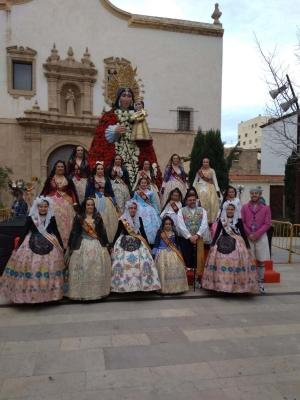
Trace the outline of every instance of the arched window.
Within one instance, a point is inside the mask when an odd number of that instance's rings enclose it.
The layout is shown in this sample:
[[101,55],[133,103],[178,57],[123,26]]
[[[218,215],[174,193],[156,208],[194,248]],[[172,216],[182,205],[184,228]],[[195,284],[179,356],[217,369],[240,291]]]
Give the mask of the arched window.
[[78,144],[74,145],[64,145],[57,148],[53,151],[51,153],[48,158],[47,163],[47,176],[48,176],[53,168],[54,165],[57,160],[61,160],[67,162],[72,152],[77,145]]

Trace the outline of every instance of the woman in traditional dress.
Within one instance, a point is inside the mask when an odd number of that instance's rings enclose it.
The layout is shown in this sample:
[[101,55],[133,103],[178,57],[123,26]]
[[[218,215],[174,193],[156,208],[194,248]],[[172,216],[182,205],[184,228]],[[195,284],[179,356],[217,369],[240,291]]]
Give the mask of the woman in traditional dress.
[[206,289],[231,293],[236,293],[255,292],[259,290],[257,271],[252,260],[250,246],[244,228],[242,220],[238,218],[234,204],[225,201],[223,208],[220,220],[219,219],[217,230],[212,243],[210,252],[206,261],[202,281],[202,287]]
[[87,181],[91,172],[87,159],[87,151],[85,151],[83,147],[79,145],[73,151],[70,156],[68,161],[67,166],[66,172],[74,182],[77,192],[80,204],[82,203],[85,197],[85,193],[86,189]]
[[141,177],[146,178],[148,182],[148,186],[149,186],[153,193],[156,204],[159,211],[160,211],[161,207],[160,205],[159,190],[156,184],[154,171],[152,166],[151,165],[150,160],[146,159],[144,159],[141,164],[139,170],[137,174],[135,183],[133,187],[133,190],[135,190]]
[[152,253],[155,257],[155,264],[158,271],[161,283],[161,293],[165,294],[176,293],[180,293],[188,290],[188,285],[186,273],[186,267],[181,252],[177,235],[174,230],[174,222],[168,215],[163,219],[161,228],[157,233],[154,246]]
[[[121,156],[124,164],[128,170],[130,185],[134,185],[138,167],[144,158],[150,159],[151,165],[156,164],[157,166],[156,184],[161,187],[161,172],[159,168],[152,140],[145,140],[133,141],[131,138],[133,122],[131,118],[134,113],[134,101],[138,99],[144,100],[140,96],[140,84],[136,77],[137,71],[129,64],[125,66],[117,66],[116,70],[116,74],[112,76],[108,83],[107,91],[108,101],[111,102],[113,108],[109,111],[103,114],[99,121],[89,152],[89,161],[92,168],[96,161],[100,160],[104,161],[104,167],[107,168],[113,156],[117,154]],[[118,202],[118,197],[115,190],[115,194]]]
[[131,198],[130,193],[130,184],[128,172],[126,166],[122,162],[122,157],[119,155],[115,155],[112,160],[106,172],[107,177],[111,180],[112,184],[112,188],[116,198],[117,204],[122,213],[125,208],[125,203]]
[[18,246],[8,262],[0,282],[0,295],[15,303],[39,303],[57,300],[63,298],[63,292],[64,276],[63,278],[64,264],[63,245],[60,234],[58,230],[52,206],[52,200],[48,197],[41,196],[36,198],[26,220],[24,229],[19,241]]
[[111,269],[111,261],[108,246],[108,239],[102,218],[98,213],[93,199],[87,198],[82,204],[82,212],[75,217],[72,230],[69,241],[69,251],[71,255],[69,263],[68,297],[73,300],[93,300],[100,299],[109,295],[110,291]]
[[75,210],[77,210],[79,201],[75,186],[73,182],[66,174],[66,166],[64,161],[58,160],[54,166],[44,185],[41,195],[48,196],[52,198],[54,213],[56,218],[57,224],[65,250],[67,247],[69,237],[72,227],[73,220],[75,215]]
[[188,187],[186,180],[186,175],[181,162],[179,155],[173,154],[170,159],[165,170],[161,191],[162,196],[161,201],[161,205],[163,208],[167,201],[169,194],[173,189],[178,188],[181,192],[184,197]]
[[156,233],[160,226],[161,222],[159,216],[159,212],[154,199],[154,196],[151,190],[148,189],[148,182],[147,178],[140,178],[138,183],[138,187],[134,193],[133,199],[134,199],[139,203],[141,207],[140,211],[140,215],[142,218],[148,241],[150,244],[154,244]]
[[163,219],[167,216],[171,218],[173,220],[174,224],[173,228],[176,233],[178,233],[177,218],[178,211],[182,208],[183,204],[182,195],[179,189],[175,187],[170,193],[166,203],[160,215],[160,218]]
[[111,292],[118,292],[152,291],[161,289],[159,276],[151,255],[151,250],[149,246],[143,224],[143,221],[140,215],[140,206],[138,202],[134,200],[130,200],[126,204],[124,213],[120,218],[117,232],[113,243],[111,283]]
[[101,214],[107,234],[109,242],[113,241],[118,225],[118,213],[119,211],[114,193],[113,191],[111,182],[109,178],[105,177],[103,163],[101,162],[97,162],[90,177],[86,190],[85,198],[95,198],[96,210]]
[[207,212],[208,223],[211,224],[213,223],[218,213],[219,209],[219,203],[220,191],[217,180],[215,171],[210,166],[210,161],[206,156],[202,161],[202,165],[195,177],[193,185],[196,189],[202,206]]

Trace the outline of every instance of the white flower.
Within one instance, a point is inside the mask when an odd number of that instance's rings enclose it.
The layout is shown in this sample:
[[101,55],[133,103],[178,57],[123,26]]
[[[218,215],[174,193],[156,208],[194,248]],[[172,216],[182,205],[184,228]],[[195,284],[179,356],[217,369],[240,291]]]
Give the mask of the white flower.
[[16,188],[17,186],[14,182],[12,185],[13,188]]
[[157,168],[157,164],[155,163],[153,163],[152,166],[153,168]]

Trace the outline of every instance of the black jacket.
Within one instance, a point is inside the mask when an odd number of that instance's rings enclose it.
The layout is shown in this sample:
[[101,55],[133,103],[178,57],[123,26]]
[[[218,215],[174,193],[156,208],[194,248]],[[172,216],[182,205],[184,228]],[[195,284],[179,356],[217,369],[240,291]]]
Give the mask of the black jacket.
[[[126,230],[122,221],[119,221],[118,228],[113,241],[113,247],[120,236],[121,234],[125,235],[129,235],[128,231]],[[147,242],[148,244],[148,240],[144,229],[143,222],[141,217],[139,217],[140,225],[139,233]]]
[[[235,226],[239,231],[241,236],[245,242],[247,248],[250,249],[250,245],[246,234],[245,231],[243,223],[241,219],[238,219],[238,221],[236,225]],[[228,236],[228,235],[224,228],[223,227],[221,220],[219,220],[218,224],[211,246],[214,246],[219,237],[220,233],[223,235]]]
[[[39,233],[39,231],[33,221],[31,215],[29,218],[29,215],[26,219],[25,225],[17,247],[18,248],[20,247],[28,233],[31,232],[34,234]],[[57,226],[55,217],[53,216],[50,220],[50,221],[46,229],[49,234],[54,234],[57,238],[60,245],[63,249],[63,243],[59,232]]]

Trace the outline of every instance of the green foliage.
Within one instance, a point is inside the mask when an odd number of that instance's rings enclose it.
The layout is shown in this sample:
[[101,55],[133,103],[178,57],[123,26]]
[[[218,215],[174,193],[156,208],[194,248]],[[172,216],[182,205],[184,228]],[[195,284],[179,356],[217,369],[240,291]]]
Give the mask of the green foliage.
[[237,152],[237,149],[240,144],[240,142],[239,142],[232,148],[231,148],[230,152],[225,160],[226,160],[226,163],[228,171],[231,169],[232,163],[234,160],[238,160],[239,158],[239,156]]
[[5,166],[0,165],[0,189],[6,189],[8,188],[8,184],[11,179],[10,177],[13,173],[13,172],[12,168]]
[[287,210],[287,214],[291,223],[295,223],[295,192],[296,170],[296,162],[297,156],[296,152],[293,151],[291,155],[288,159],[285,166],[284,192],[286,203]]
[[[208,157],[210,160],[210,166],[215,170],[219,186],[222,191],[228,187],[229,183],[229,169],[234,158],[233,154],[228,161],[224,158],[224,143],[221,139],[221,134],[219,130],[210,130],[205,133],[199,128],[197,134],[195,138],[194,143],[191,154],[191,161],[190,165],[189,180],[191,186],[197,173],[202,165],[202,161],[204,157]],[[237,151],[232,150],[233,153]]]

